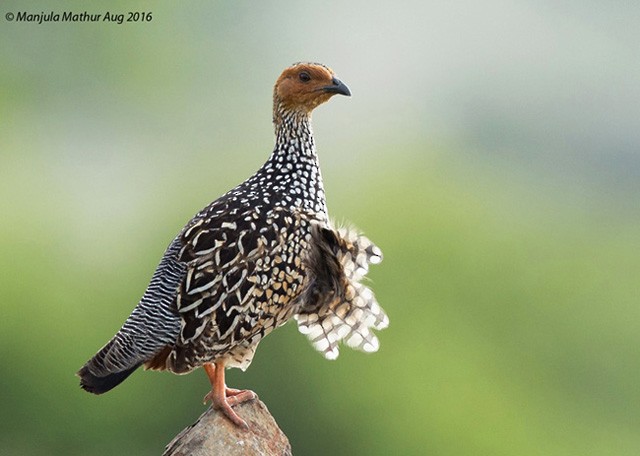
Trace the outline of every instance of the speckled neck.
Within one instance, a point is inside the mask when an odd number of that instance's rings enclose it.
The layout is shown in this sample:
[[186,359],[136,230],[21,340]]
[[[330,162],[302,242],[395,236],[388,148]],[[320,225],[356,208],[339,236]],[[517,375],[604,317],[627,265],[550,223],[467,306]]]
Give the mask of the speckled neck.
[[325,195],[311,124],[310,114],[298,112],[278,112],[278,118],[274,117],[276,140],[273,152],[267,161],[251,179],[259,185],[260,191],[267,198],[272,200],[273,205],[286,207],[293,210],[302,209],[316,213],[317,217],[324,220],[328,219]]

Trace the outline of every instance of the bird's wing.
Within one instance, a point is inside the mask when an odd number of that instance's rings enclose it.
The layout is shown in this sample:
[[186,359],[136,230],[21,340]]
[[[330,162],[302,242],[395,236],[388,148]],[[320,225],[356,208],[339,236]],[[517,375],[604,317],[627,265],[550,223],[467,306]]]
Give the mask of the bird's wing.
[[240,341],[247,345],[260,333],[260,337],[278,324],[279,315],[302,286],[303,276],[293,268],[284,267],[299,258],[303,246],[293,241],[308,222],[301,214],[295,214],[283,208],[276,208],[262,212],[258,207],[242,212],[221,214],[199,220],[185,229],[182,235],[183,247],[178,258],[187,264],[187,271],[176,295],[175,304],[181,319],[181,330],[173,352],[167,361],[173,371],[179,372],[191,370],[215,354],[221,354]]
[[314,277],[305,293],[304,306],[295,316],[300,332],[307,335],[316,349],[328,359],[336,359],[339,353],[338,344],[343,340],[348,346],[367,352],[377,351],[379,344],[377,338],[371,329],[385,329],[388,325],[388,317],[378,303],[372,291],[361,283],[369,269],[369,264],[376,264],[382,261],[382,251],[367,238],[352,228],[341,228],[337,230],[317,224],[312,232],[312,253],[308,261]]

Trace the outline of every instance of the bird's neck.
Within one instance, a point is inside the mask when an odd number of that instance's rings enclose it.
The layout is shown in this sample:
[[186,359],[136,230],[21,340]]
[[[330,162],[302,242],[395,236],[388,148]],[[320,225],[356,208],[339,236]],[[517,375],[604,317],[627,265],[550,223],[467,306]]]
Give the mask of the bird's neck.
[[262,189],[276,197],[276,204],[293,209],[301,209],[311,211],[324,220],[327,220],[327,212],[325,194],[312,131],[310,115],[305,113],[293,113],[281,112],[277,118],[274,116],[276,139],[274,149],[270,157],[258,173],[268,178],[262,180],[266,186]]

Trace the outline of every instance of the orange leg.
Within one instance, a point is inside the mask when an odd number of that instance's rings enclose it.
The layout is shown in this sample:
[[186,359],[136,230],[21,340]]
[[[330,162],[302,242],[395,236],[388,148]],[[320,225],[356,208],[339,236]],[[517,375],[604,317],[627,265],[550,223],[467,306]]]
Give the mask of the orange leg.
[[248,424],[233,411],[232,407],[238,404],[257,398],[257,396],[253,391],[232,389],[226,387],[224,375],[224,365],[220,362],[208,363],[204,364],[204,368],[209,378],[212,389],[204,398],[204,402],[211,400],[213,408],[220,410],[223,413],[236,425],[248,430]]

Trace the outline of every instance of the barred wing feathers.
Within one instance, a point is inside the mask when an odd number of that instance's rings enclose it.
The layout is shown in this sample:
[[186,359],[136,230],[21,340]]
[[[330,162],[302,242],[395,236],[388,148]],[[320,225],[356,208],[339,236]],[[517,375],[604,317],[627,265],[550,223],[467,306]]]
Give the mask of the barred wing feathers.
[[378,339],[370,329],[380,330],[387,327],[389,322],[388,317],[378,303],[372,291],[361,282],[368,271],[370,265],[382,262],[382,251],[367,238],[351,228],[341,228],[336,230],[326,227],[317,226],[313,234],[315,251],[310,257],[310,266],[315,272],[315,281],[311,283],[305,297],[305,305],[299,313],[294,315],[301,333],[306,334],[315,348],[328,359],[336,359],[339,354],[338,345],[343,340],[349,347],[367,352],[376,352],[379,347]]

